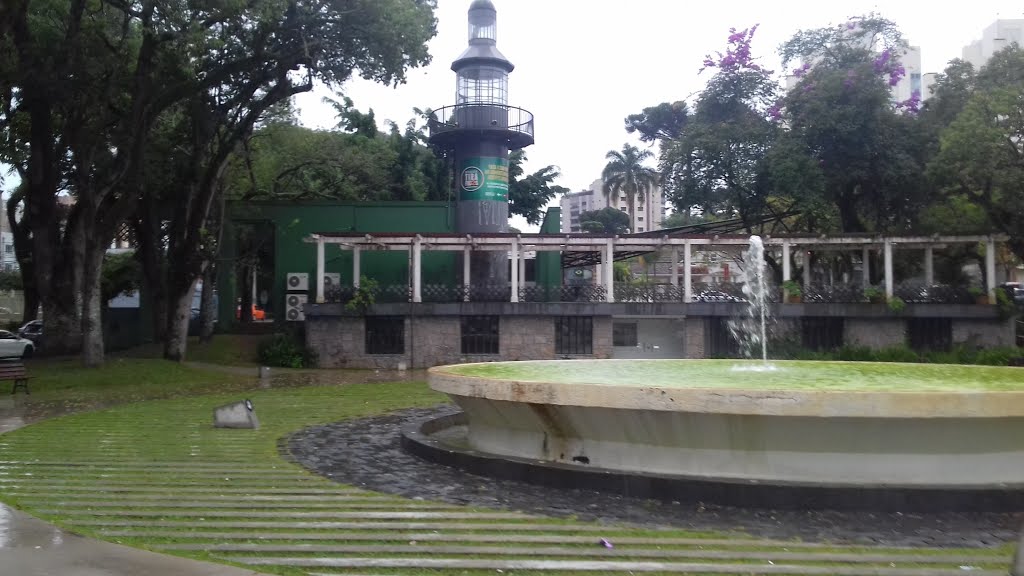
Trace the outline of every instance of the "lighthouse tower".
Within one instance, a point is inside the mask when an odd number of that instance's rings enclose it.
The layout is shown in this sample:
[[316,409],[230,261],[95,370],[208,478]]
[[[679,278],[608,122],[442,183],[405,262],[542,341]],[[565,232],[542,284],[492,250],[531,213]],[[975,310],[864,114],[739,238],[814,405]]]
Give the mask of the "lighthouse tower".
[[[473,0],[468,12],[469,46],[450,66],[456,74],[456,104],[437,109],[429,123],[429,142],[448,152],[454,161],[457,231],[470,234],[508,232],[508,166],[510,150],[521,149],[534,143],[533,114],[508,104],[508,76],[515,66],[497,50],[497,12],[491,0]],[[503,284],[508,281],[508,260],[503,253],[477,251],[472,254],[470,283],[477,286]]]

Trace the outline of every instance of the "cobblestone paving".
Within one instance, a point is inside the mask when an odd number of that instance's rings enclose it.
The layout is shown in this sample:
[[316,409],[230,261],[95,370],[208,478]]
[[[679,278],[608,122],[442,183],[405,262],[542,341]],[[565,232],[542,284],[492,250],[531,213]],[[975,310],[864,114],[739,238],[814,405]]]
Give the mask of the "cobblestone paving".
[[411,409],[388,415],[312,427],[294,434],[287,442],[287,450],[298,463],[336,481],[394,495],[472,506],[505,508],[558,517],[575,517],[582,520],[652,527],[668,526],[694,530],[739,531],[763,538],[798,538],[804,540],[907,546],[981,547],[1014,541],[1021,523],[1021,514],[920,514],[736,509],[708,504],[666,503],[579,490],[568,490],[536,486],[520,482],[481,477],[419,459],[404,452],[399,445],[399,429],[408,422],[425,420],[456,411],[447,406],[429,409]]

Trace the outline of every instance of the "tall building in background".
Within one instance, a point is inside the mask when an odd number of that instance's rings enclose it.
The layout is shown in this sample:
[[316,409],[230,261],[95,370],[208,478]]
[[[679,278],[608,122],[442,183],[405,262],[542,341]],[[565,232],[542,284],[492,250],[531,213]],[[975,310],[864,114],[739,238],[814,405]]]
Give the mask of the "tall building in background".
[[1014,43],[1024,46],[1024,19],[999,19],[983,30],[981,39],[977,40],[969,45],[964,47],[962,53],[962,59],[972,64],[976,70],[985,65],[994,53]]
[[[900,57],[900,61],[904,68],[906,73],[897,84],[890,89],[890,95],[893,102],[902,102],[911,98],[912,94],[916,91],[923,102],[931,96],[931,87],[934,82],[936,73],[923,73],[921,62],[921,48],[917,46],[909,46]],[[784,86],[786,91],[791,90],[799,84],[801,78],[794,75],[787,75],[784,79]]]
[[[561,212],[561,231],[565,233],[582,231],[580,217],[583,212],[600,210],[610,205],[602,192],[603,181],[599,179],[593,182],[589,188],[579,192],[564,194],[560,200]],[[665,214],[665,200],[663,190],[657,186],[651,193],[649,203],[638,199],[635,204],[634,220],[631,224],[631,232],[642,232],[661,229]],[[611,207],[628,213],[628,204],[626,196],[620,193],[617,197],[610,198]]]

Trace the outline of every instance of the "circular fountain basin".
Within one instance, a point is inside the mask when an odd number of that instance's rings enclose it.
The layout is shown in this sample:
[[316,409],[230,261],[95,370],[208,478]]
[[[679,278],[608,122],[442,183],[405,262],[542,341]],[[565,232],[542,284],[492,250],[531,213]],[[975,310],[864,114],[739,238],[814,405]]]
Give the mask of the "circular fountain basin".
[[629,475],[748,486],[797,486],[847,490],[930,490],[933,497],[947,492],[990,500],[993,491],[1008,493],[1018,500],[1024,485],[1024,372],[1019,368],[913,364],[776,361],[770,370],[755,362],[727,360],[580,360],[485,363],[435,367],[429,371],[430,387],[447,394],[464,410],[464,449],[487,458]]

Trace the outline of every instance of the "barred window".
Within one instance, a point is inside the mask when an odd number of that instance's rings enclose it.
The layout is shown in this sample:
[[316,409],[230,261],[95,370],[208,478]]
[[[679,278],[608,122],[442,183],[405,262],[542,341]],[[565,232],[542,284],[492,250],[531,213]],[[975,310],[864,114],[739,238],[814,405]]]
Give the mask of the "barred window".
[[593,317],[557,317],[555,321],[555,354],[578,355],[588,355],[593,353]]
[[461,321],[461,353],[466,355],[499,354],[499,334],[500,318],[496,316],[462,316]]
[[840,317],[803,317],[801,321],[801,332],[802,346],[806,349],[818,351],[831,351],[843,347],[844,319]]
[[401,316],[365,316],[365,342],[367,354],[404,354],[404,346],[405,318]]
[[952,347],[952,320],[948,318],[909,318],[907,324],[909,344],[912,349],[918,351],[949,351]]
[[637,322],[615,322],[613,325],[613,346],[636,347],[638,343],[637,326]]

